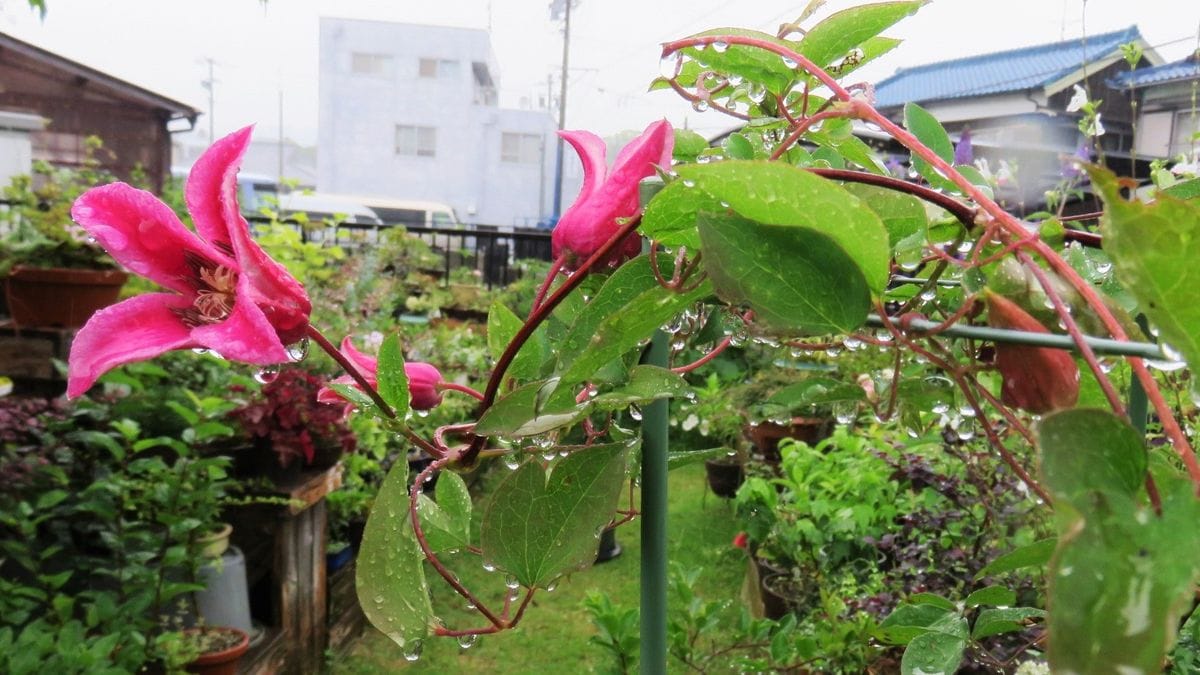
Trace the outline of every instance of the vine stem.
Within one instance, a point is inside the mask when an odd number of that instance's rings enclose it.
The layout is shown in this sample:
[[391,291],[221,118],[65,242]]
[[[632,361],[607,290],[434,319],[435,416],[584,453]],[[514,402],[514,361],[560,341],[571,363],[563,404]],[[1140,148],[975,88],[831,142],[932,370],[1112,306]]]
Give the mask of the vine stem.
[[386,401],[381,397],[376,388],[369,383],[363,373],[313,325],[309,324],[306,334],[317,343],[355,382],[372,400],[389,419],[397,419],[396,413]]
[[416,540],[426,559],[442,578],[463,597],[475,606],[476,610],[495,626],[500,629],[510,627],[504,619],[493,612],[473,595],[437,557],[430,547],[420,524],[418,513],[418,506],[423,487],[434,471],[442,469],[456,458],[452,454],[433,461],[416,476],[410,490],[409,516]]
[[[786,46],[758,38],[739,35],[711,35],[683,39],[663,44],[663,58],[683,48],[720,42],[756,47],[789,59],[823,84],[845,104],[843,108],[848,116],[873,123],[914,154],[927,162],[943,176],[957,186],[1006,232],[1015,237],[1024,237],[1028,231],[1015,217],[1008,213],[914,135],[885,116],[864,98],[856,99],[830,75],[802,54]],[[1195,488],[1200,492],[1200,466],[1194,452],[1152,376],[1140,358],[1126,357],[1159,417],[1163,430],[1187,469]],[[1128,335],[1091,286],[1060,256],[1041,239],[1033,239],[1028,246],[1077,291],[1093,310],[1115,340],[1128,340]]]
[[881,303],[876,304],[885,327],[897,342],[903,344],[949,374],[954,380],[979,419],[989,442],[1014,473],[1047,504],[1053,501],[1048,492],[1028,472],[1004,445],[987,418],[986,412],[974,394],[969,382],[965,379],[962,372],[947,361],[918,345],[893,323],[886,313]]
[[437,383],[436,388],[440,391],[455,391],[466,394],[478,400],[483,401],[483,394],[468,386],[450,382],[444,382]]
[[567,254],[563,253],[556,258],[553,262],[537,292],[531,304],[529,317],[533,316],[544,300],[548,291],[554,280],[566,264]]
[[[521,348],[537,328],[570,293],[581,284],[588,273],[601,261],[606,259],[614,248],[627,237],[635,233],[640,223],[640,215],[631,218],[624,224],[578,268],[532,313],[511,340],[493,368],[478,411],[480,416],[495,402],[504,375]],[[472,466],[486,442],[486,436],[476,436],[458,460],[465,466]]]
[[682,366],[672,368],[671,371],[678,374],[688,373],[701,367],[715,358],[732,344],[732,334],[723,339],[708,352],[692,363]]
[[[306,334],[313,340],[352,378],[362,391],[368,395],[380,410],[391,420],[399,421],[394,410],[382,397],[374,386],[370,384],[362,372],[314,326],[309,324]],[[401,432],[416,446],[435,457],[442,457],[445,453],[411,430],[407,425],[402,425]]]

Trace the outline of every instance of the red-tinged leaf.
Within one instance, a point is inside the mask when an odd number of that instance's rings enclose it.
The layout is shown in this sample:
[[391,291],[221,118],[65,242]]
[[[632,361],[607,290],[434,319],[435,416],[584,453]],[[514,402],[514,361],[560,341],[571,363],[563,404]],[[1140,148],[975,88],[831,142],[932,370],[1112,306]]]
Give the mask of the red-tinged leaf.
[[[995,364],[1002,377],[1001,399],[1005,404],[1036,414],[1043,414],[1055,410],[1074,406],[1079,396],[1079,371],[1071,354],[1065,350],[998,343],[995,346]],[[1032,316],[1013,302],[997,294],[989,292],[987,296],[989,324],[994,327],[1046,334],[1050,332]]]

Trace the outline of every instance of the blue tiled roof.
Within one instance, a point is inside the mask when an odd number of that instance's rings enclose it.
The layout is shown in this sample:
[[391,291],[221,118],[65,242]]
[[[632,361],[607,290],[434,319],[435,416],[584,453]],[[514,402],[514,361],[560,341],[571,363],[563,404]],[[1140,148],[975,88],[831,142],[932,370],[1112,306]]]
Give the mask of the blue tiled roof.
[[901,70],[876,85],[876,104],[880,107],[898,106],[908,102],[932,101],[1027,90],[1052,83],[1092,62],[1103,58],[1118,50],[1119,45],[1141,39],[1141,35],[1135,25],[1122,30],[1088,37],[1085,41],[1077,39],[933,63]]
[[1200,78],[1200,58],[1193,56],[1177,62],[1159,66],[1123,72],[1115,77],[1110,81],[1111,85],[1118,88],[1133,87],[1139,87],[1152,84],[1158,84],[1171,81],[1195,79]]

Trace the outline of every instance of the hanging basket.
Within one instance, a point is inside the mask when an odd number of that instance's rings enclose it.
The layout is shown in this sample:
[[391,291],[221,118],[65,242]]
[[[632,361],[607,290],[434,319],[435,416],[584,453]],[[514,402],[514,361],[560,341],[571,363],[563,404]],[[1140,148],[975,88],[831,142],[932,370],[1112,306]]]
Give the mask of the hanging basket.
[[49,327],[76,328],[83,325],[95,312],[116,302],[121,288],[129,276],[125,272],[118,270],[101,270],[54,268],[38,268],[14,266],[6,278],[5,294],[11,319],[18,327]]

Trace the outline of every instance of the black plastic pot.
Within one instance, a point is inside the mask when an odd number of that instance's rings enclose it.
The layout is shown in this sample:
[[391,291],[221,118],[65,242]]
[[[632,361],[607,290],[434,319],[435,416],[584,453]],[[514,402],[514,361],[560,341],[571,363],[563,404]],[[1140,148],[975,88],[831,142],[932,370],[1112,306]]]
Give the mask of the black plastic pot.
[[744,469],[742,464],[731,458],[720,458],[705,460],[706,473],[709,486],[713,493],[722,498],[734,498],[744,479]]
[[595,562],[597,564],[609,561],[617,557],[622,553],[622,549],[616,537],[616,532],[615,528],[605,528],[602,532]]

